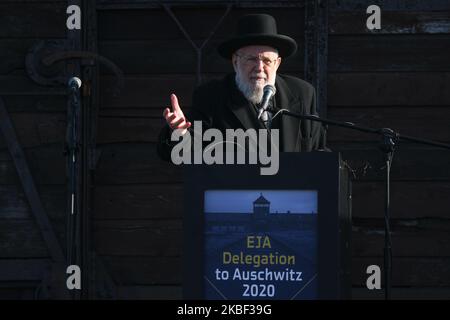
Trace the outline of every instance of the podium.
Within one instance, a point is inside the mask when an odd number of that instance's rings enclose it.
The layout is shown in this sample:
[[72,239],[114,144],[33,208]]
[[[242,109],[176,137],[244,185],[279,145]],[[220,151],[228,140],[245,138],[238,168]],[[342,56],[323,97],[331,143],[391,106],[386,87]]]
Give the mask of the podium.
[[347,299],[351,296],[350,266],[351,262],[351,182],[348,171],[338,153],[322,152],[305,153],[280,153],[278,172],[273,175],[261,175],[261,165],[247,164],[219,165],[184,165],[185,210],[183,222],[183,298],[188,299],[240,300]]

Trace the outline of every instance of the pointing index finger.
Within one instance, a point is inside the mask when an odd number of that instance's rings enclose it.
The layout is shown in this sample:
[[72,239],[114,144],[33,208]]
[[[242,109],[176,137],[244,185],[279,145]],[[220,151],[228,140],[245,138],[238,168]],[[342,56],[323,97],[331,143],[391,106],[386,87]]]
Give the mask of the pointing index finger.
[[179,105],[177,97],[175,94],[171,94],[171,102],[172,108],[174,112],[180,115],[183,115],[183,113]]

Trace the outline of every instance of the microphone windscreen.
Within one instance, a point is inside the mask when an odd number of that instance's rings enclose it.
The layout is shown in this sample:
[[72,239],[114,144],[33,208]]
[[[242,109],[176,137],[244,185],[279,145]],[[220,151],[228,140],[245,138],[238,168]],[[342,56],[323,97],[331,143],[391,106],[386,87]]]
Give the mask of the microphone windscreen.
[[81,87],[82,83],[81,79],[80,79],[77,77],[74,77],[70,78],[68,82],[68,86],[71,87],[75,86],[79,89]]
[[276,90],[275,86],[271,85],[272,84],[268,84],[264,86],[264,90],[263,88],[264,93],[268,93],[268,92],[272,91],[271,95],[275,95],[276,91]]

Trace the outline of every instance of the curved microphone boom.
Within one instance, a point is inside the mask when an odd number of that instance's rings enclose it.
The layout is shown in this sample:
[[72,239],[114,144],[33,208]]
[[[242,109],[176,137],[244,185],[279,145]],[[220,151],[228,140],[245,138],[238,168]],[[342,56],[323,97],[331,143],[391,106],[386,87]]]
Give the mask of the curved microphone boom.
[[263,90],[263,96],[261,104],[261,108],[259,109],[258,118],[259,119],[267,108],[270,100],[273,95],[275,95],[276,91],[276,87],[270,84],[266,84]]

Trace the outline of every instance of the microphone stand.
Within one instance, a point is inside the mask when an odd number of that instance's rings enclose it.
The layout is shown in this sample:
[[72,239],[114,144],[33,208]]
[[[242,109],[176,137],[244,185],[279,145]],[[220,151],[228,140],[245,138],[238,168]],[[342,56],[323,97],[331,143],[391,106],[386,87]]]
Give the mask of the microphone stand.
[[382,141],[380,148],[383,153],[386,165],[385,202],[385,213],[384,217],[385,223],[384,267],[385,299],[388,300],[391,298],[391,286],[392,264],[392,253],[390,231],[390,173],[393,156],[397,143],[403,140],[422,144],[444,148],[450,150],[450,145],[433,141],[400,134],[389,128],[373,128],[355,125],[354,123],[337,121],[323,118],[313,115],[304,115],[290,111],[286,109],[281,109],[275,114],[273,118],[279,114],[285,114],[299,119],[315,121],[323,124],[336,126],[359,131],[369,133],[381,135]]
[[69,174],[68,180],[69,186],[69,211],[70,213],[67,218],[67,260],[69,265],[76,264],[78,265],[78,250],[79,224],[77,182],[77,174],[79,166],[77,160],[80,144],[80,91],[81,81],[77,78],[70,78],[68,85],[69,105],[67,119],[68,124],[66,134],[66,148],[67,162]]

